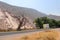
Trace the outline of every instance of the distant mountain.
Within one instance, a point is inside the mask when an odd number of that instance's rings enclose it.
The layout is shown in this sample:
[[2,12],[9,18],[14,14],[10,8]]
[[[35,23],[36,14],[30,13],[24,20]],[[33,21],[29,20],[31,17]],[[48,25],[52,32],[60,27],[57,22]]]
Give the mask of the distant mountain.
[[24,15],[28,17],[33,20],[34,19],[38,17],[42,17],[47,15],[45,14],[44,14],[34,9],[21,7],[13,6],[3,2],[0,2],[0,8],[7,11],[8,12],[9,12],[17,16]]
[[60,16],[52,15],[51,15],[46,16],[52,19],[59,20],[60,20]]
[[38,17],[42,17],[46,16],[53,19],[60,20],[60,16],[51,15],[47,15],[34,9],[30,8],[21,7],[15,6],[10,5],[6,3],[0,1],[0,8],[3,10],[5,10],[10,13],[16,15],[14,16],[19,16],[24,15],[32,20],[33,20]]

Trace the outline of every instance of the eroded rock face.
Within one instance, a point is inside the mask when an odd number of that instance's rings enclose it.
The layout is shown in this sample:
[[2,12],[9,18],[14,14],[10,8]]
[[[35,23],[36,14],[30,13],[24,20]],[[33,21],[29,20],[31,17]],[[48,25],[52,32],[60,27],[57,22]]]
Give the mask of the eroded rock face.
[[19,24],[19,20],[18,22],[17,18],[12,17],[9,13],[0,9],[0,15],[1,13],[0,18],[0,29],[2,29],[6,30],[11,28],[12,29],[17,29],[17,28]]
[[[21,30],[22,29],[31,29],[36,28],[33,23],[28,17],[23,16],[21,17],[22,19],[20,21],[21,25],[19,26]],[[21,24],[21,22],[22,22],[22,23]]]
[[24,16],[17,17],[13,15],[13,16],[8,12],[1,9],[0,10],[0,30],[7,30],[11,29],[15,30],[24,29],[31,29],[36,28],[33,24],[33,22],[31,20]]

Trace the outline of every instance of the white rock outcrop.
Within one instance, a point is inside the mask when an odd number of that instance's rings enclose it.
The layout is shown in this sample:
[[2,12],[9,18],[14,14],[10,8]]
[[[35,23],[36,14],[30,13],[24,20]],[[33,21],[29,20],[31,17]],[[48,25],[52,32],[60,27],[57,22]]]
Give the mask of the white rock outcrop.
[[[17,17],[12,14],[11,14],[8,12],[1,9],[0,10],[0,30],[10,30],[8,29],[12,30],[11,29],[15,30],[20,29],[31,29],[36,28],[33,24],[31,20],[27,17],[23,16]],[[13,15],[13,16],[12,17],[12,15]]]
[[4,11],[0,9],[0,29],[6,29],[6,30],[10,28],[13,29],[17,29],[19,24],[19,21],[15,18],[14,18],[6,11]]

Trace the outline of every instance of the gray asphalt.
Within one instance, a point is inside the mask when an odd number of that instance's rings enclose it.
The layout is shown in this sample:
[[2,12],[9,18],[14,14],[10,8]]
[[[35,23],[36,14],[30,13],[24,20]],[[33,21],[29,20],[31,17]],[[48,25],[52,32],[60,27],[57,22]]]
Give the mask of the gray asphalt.
[[42,29],[38,29],[40,30],[30,30],[22,31],[10,32],[0,32],[0,36],[10,35],[15,34],[22,34],[32,32],[42,31]]

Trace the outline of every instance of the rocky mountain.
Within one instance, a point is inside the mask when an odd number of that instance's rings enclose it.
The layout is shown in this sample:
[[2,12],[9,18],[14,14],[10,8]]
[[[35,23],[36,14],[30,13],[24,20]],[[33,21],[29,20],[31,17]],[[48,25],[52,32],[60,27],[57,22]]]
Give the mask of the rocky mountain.
[[23,7],[13,6],[4,2],[1,2],[0,0],[0,8],[7,11],[8,12],[15,15],[16,16],[24,15],[29,18],[33,21],[34,19],[38,17],[42,17],[46,16],[53,19],[60,20],[60,16],[51,15],[47,15],[34,9],[28,8]]
[[33,20],[38,17],[42,17],[47,15],[34,9],[21,7],[13,6],[3,2],[0,2],[0,8],[4,10],[6,10],[11,13],[17,16],[24,15],[28,17]]
[[32,29],[36,27],[34,26],[32,21],[29,19],[27,18],[29,17],[26,17],[23,15],[19,17],[16,16],[4,10],[3,11],[0,7],[0,30],[14,30],[27,29]]
[[36,28],[33,23],[33,21],[35,18],[42,17],[46,16],[53,19],[60,20],[60,16],[51,15],[47,15],[34,9],[22,7],[13,6],[6,3],[0,1],[0,29],[4,29],[7,30],[12,29],[16,30],[25,29],[29,29]]
[[48,15],[47,17],[52,19],[59,20],[60,20],[60,16],[52,15]]

